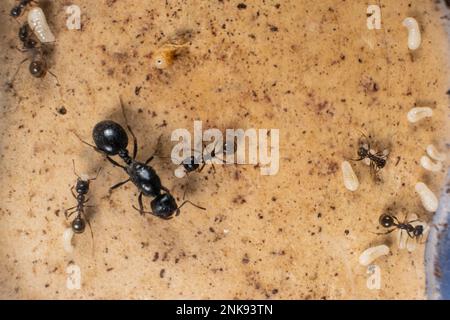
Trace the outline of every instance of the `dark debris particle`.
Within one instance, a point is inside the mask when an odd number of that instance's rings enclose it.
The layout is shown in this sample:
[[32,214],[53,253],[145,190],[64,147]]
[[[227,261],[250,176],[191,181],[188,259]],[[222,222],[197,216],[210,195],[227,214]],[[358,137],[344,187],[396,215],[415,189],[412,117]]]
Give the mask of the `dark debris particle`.
[[135,87],[135,95],[138,96],[139,96],[140,92],[142,88],[143,87]]
[[67,113],[67,109],[63,106],[62,106],[58,109],[58,113],[62,115],[68,114]]
[[161,269],[160,272],[160,278],[164,278],[165,273],[165,269]]
[[346,229],[344,232],[346,236],[347,235],[351,232],[350,231]]
[[239,10],[243,10],[247,8],[247,5],[244,3],[239,3],[237,6],[237,7]]
[[271,25],[270,26],[270,31],[273,32],[278,32],[278,30],[279,30],[277,26]]
[[248,264],[250,261],[248,254],[245,254],[243,258],[242,259],[242,263],[244,264]]

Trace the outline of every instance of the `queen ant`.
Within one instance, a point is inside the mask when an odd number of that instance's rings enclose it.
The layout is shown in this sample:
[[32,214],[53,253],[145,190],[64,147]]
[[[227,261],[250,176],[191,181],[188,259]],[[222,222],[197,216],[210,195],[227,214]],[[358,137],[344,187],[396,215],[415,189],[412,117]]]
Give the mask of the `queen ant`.
[[[199,208],[204,210],[206,209],[193,204],[189,201],[185,201],[182,205],[178,207],[174,198],[168,189],[162,185],[161,181],[157,173],[149,164],[154,159],[155,153],[144,162],[140,162],[136,160],[138,148],[137,139],[127,120],[124,107],[121,98],[119,98],[123,116],[125,120],[125,124],[133,139],[133,151],[131,157],[128,151],[128,136],[124,128],[119,124],[111,120],[105,120],[96,124],[93,130],[92,135],[95,146],[84,141],[77,136],[83,143],[93,148],[98,152],[104,154],[107,160],[115,166],[123,169],[129,178],[110,187],[110,192],[122,186],[131,181],[137,188],[139,192],[138,199],[139,209],[137,209],[141,214],[150,213],[160,218],[166,219],[172,217],[174,213],[179,213],[179,209],[186,203],[190,203]],[[154,198],[151,202],[152,212],[144,211],[143,196]],[[125,165],[120,164],[110,157],[118,155]]]
[[96,180],[101,170],[101,168],[98,170],[96,176],[93,178],[87,179],[81,178],[76,172],[74,159],[73,162],[73,169],[74,173],[77,177],[76,185],[71,187],[71,192],[73,196],[77,201],[77,205],[72,207],[65,210],[65,216],[67,220],[72,214],[76,213],[76,218],[71,222],[71,227],[74,233],[80,234],[84,232],[87,223],[90,229],[92,238],[93,238],[93,234],[91,226],[89,221],[86,216],[85,208],[92,207],[94,206],[86,205],[86,203],[90,200],[85,198],[89,191],[90,182]]

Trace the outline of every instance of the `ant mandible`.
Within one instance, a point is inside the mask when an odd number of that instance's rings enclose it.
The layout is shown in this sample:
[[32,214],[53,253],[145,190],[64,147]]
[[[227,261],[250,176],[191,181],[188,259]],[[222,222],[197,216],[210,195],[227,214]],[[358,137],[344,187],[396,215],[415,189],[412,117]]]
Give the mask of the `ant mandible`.
[[[137,187],[139,192],[138,199],[139,209],[137,209],[141,214],[150,213],[158,217],[163,218],[170,217],[182,207],[186,202],[178,207],[175,200],[168,189],[162,185],[161,181],[155,170],[149,164],[154,158],[154,154],[143,163],[136,160],[138,146],[136,137],[128,123],[122,99],[119,97],[121,107],[126,126],[133,139],[133,151],[131,157],[127,149],[128,143],[128,136],[124,128],[119,124],[111,120],[105,120],[96,124],[93,130],[92,134],[95,146],[92,145],[80,139],[84,143],[92,147],[97,151],[105,155],[107,160],[114,165],[123,169],[128,176],[127,180],[118,183],[110,188],[111,191],[122,186],[131,181]],[[145,212],[143,202],[143,196],[155,198],[151,202],[152,212]],[[122,165],[110,157],[115,156],[119,156],[126,165]]]
[[82,179],[76,172],[74,159],[73,162],[73,167],[74,173],[77,177],[76,185],[71,187],[71,192],[73,196],[77,201],[77,205],[72,207],[65,210],[65,216],[67,220],[72,214],[77,213],[76,218],[71,222],[71,227],[74,233],[78,233],[79,234],[84,232],[87,223],[91,231],[91,236],[93,237],[92,229],[89,221],[86,217],[85,208],[92,207],[85,204],[90,200],[85,198],[89,191],[90,182],[96,180],[101,170],[101,167],[97,172],[96,177],[89,179]]

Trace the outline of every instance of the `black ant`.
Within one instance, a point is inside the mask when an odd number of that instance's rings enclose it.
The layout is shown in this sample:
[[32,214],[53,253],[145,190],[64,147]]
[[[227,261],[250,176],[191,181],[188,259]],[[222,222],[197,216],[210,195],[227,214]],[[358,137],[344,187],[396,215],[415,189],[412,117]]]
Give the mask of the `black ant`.
[[29,4],[37,1],[31,0],[20,0],[19,4],[13,7],[10,12],[10,15],[15,18],[19,17],[22,13],[23,9]]
[[361,132],[362,136],[366,139],[366,143],[361,143],[358,149],[357,153],[359,157],[358,159],[350,159],[354,161],[359,161],[368,159],[372,174],[375,176],[378,171],[385,167],[387,160],[388,154],[388,150],[383,151],[374,153],[370,145],[370,141],[365,134]]
[[73,167],[74,173],[78,178],[75,186],[72,186],[71,191],[72,194],[77,201],[77,205],[66,210],[65,211],[65,216],[67,220],[72,214],[77,213],[76,218],[71,222],[71,227],[74,233],[78,233],[79,234],[84,232],[87,222],[91,231],[91,235],[93,238],[92,229],[89,221],[86,217],[85,210],[86,207],[93,207],[85,204],[90,200],[85,198],[89,191],[90,182],[96,180],[101,170],[101,167],[97,172],[97,174],[95,178],[85,180],[78,175],[75,170],[75,164],[73,160]]
[[[138,201],[139,207],[138,211],[143,215],[149,213],[161,218],[166,218],[173,215],[174,212],[178,211],[185,202],[178,208],[176,202],[168,189],[162,185],[159,177],[154,169],[149,164],[154,158],[154,154],[144,162],[136,161],[137,151],[138,150],[137,139],[128,123],[122,101],[120,98],[122,113],[125,120],[126,126],[133,139],[133,151],[131,157],[127,149],[128,143],[128,136],[124,128],[119,124],[110,120],[105,120],[96,124],[92,134],[95,146],[92,145],[80,139],[84,143],[105,155],[107,160],[114,165],[123,169],[129,177],[127,180],[118,183],[110,188],[111,191],[122,186],[131,181],[139,189]],[[153,212],[144,212],[142,196],[152,197],[151,205]],[[117,155],[119,156],[126,165],[120,164],[110,157]]]
[[414,226],[411,223],[415,222],[420,220],[416,219],[411,221],[406,221],[406,217],[404,222],[400,222],[395,216],[387,213],[380,215],[379,221],[380,225],[386,228],[394,228],[384,233],[376,233],[382,235],[388,234],[398,229],[401,230],[405,230],[410,238],[419,239],[423,235],[424,229],[422,225],[418,225]]
[[[23,49],[17,49],[21,52],[31,52],[31,60],[29,67],[29,71],[32,76],[36,78],[42,78],[48,73],[52,75],[56,80],[58,86],[59,86],[59,82],[55,74],[52,73],[48,68],[47,63],[45,57],[45,53],[42,47],[37,45],[40,43],[35,39],[33,34],[27,22],[20,27],[18,35],[23,45]],[[9,86],[12,88],[15,78],[19,71],[22,64],[29,60],[30,60],[30,56],[20,62],[19,66],[13,76],[11,81],[9,81]]]

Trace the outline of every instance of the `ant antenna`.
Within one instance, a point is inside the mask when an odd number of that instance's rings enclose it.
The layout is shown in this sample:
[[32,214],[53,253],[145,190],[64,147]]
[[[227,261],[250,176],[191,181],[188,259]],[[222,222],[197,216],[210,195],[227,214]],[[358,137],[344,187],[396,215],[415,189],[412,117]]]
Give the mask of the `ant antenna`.
[[76,176],[80,179],[81,179],[79,175],[77,173],[75,167],[75,163],[74,159],[72,159],[73,167],[73,171]]
[[186,204],[188,203],[189,204],[194,205],[192,206],[199,208],[197,209],[206,210],[206,208],[200,206],[188,200],[185,200],[178,208],[178,210]]

